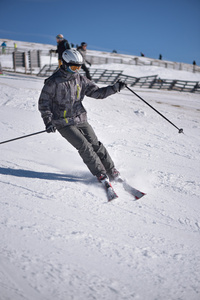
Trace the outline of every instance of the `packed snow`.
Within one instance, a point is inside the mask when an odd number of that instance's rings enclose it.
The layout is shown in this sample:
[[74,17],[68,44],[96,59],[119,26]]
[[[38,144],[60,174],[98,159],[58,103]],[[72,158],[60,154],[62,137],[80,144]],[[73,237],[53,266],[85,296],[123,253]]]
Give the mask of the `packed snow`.
[[[97,100],[85,97],[84,104],[88,112],[89,121],[93,127],[99,139],[106,146],[122,176],[126,178],[130,184],[146,193],[144,197],[137,201],[117,184],[112,184],[120,198],[108,203],[105,190],[90,173],[75,149],[64,140],[58,132],[49,134],[45,133],[0,145],[1,149],[0,182],[1,225],[0,268],[0,300],[93,300],[139,300],[200,300],[200,294],[200,200],[200,96],[197,94],[136,88],[136,92],[171,121],[179,128],[183,128],[185,134],[179,134],[178,130],[126,89],[103,100]],[[44,78],[17,74],[5,73],[0,78],[0,129],[1,135],[0,142],[39,131],[45,130],[37,105]],[[132,77],[141,74],[141,67],[120,65],[120,69],[125,69]],[[177,71],[169,71],[172,79]]]

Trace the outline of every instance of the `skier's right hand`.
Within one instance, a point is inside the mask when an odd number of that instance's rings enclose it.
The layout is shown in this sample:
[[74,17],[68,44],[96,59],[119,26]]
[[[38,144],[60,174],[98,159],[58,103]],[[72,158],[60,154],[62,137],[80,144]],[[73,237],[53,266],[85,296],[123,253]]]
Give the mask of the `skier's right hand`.
[[51,122],[46,125],[46,129],[47,133],[56,132],[56,128]]
[[126,87],[126,86],[125,82],[120,79],[113,85],[113,87],[115,90],[115,91],[119,92]]

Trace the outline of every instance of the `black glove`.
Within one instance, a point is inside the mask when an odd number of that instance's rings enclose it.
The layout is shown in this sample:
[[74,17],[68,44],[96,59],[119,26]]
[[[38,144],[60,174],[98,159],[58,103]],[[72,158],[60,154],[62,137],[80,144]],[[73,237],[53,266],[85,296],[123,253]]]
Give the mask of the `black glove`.
[[119,92],[126,87],[126,86],[125,82],[120,79],[113,85],[113,86],[116,91]]
[[46,125],[46,129],[47,133],[55,132],[56,130],[56,128],[51,122]]

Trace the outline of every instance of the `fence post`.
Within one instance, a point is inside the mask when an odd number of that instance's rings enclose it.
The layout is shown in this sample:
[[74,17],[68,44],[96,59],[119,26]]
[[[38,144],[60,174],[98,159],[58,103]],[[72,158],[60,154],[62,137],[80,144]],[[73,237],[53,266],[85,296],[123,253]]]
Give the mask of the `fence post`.
[[135,65],[138,65],[138,57],[135,57]]
[[26,52],[23,53],[24,60],[25,70],[25,74],[27,74],[27,63],[26,59],[27,55],[26,57]]
[[28,56],[29,68],[32,75],[32,64],[31,55],[31,51],[28,51]]
[[13,67],[15,73],[16,71],[16,52],[13,52]]
[[40,54],[40,50],[38,50],[37,53],[37,63],[39,68],[41,68],[41,63]]
[[173,80],[169,88],[169,90],[172,90],[175,85],[177,81],[178,80]]

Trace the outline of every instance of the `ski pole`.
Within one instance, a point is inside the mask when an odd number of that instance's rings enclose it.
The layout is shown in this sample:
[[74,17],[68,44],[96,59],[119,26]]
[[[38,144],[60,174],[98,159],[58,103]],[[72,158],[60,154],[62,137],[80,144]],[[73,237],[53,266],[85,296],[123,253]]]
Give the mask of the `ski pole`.
[[180,129],[173,123],[167,118],[156,109],[152,106],[146,101],[131,89],[126,85],[126,88],[132,92],[134,94],[140,99],[144,102],[155,111],[166,120],[172,125],[176,128],[177,128],[179,133],[183,133],[183,129],[181,127]]
[[23,136],[8,140],[1,142],[0,143],[1,144],[7,143],[13,141],[24,138],[39,134],[46,132],[46,130],[42,130],[44,131],[41,131],[30,134]]

